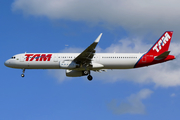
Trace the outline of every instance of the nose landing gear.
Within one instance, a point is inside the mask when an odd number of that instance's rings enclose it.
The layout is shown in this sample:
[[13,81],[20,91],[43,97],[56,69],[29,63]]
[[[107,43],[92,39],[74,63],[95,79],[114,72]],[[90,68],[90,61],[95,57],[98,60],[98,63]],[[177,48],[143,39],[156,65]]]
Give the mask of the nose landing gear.
[[24,68],[23,70],[23,74],[22,72],[21,77],[24,77],[25,75],[24,76],[25,70]]

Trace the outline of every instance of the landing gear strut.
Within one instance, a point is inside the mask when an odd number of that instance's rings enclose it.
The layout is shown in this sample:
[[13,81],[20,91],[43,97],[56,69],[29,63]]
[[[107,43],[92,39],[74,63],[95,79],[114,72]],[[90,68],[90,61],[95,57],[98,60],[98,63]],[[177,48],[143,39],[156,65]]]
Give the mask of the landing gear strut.
[[23,74],[22,72],[21,77],[24,77],[25,75],[24,76],[25,70],[24,68],[23,70]]

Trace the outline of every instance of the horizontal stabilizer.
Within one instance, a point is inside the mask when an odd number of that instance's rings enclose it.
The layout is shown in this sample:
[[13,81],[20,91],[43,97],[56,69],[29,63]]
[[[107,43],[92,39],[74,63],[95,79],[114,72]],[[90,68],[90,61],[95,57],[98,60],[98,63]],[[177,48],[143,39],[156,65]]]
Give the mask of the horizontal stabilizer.
[[154,58],[157,60],[163,59],[167,57],[169,55],[170,51],[165,51],[165,52]]

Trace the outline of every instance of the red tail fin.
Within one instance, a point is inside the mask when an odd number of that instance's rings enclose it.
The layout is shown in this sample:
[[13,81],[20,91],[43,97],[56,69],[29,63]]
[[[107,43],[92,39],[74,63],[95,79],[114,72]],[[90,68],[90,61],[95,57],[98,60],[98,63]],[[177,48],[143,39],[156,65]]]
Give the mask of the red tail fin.
[[152,55],[157,56],[167,51],[168,51],[171,40],[173,33],[173,31],[166,31],[160,38],[152,47],[147,53],[146,55]]
[[136,68],[139,67],[147,66],[155,64],[164,62],[175,59],[175,56],[171,55],[169,55],[170,51],[168,51],[172,36],[173,32],[171,31],[166,31],[160,38],[152,47],[148,52],[143,55],[142,56],[135,65],[134,67]]

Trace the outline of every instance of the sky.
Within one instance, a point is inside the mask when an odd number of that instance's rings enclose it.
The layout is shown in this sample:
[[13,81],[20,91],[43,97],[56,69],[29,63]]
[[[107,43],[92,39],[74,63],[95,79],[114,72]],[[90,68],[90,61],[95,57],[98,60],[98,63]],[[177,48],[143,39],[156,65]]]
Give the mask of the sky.
[[[1,78],[0,91],[0,120],[68,120],[73,119],[77,120],[81,119],[86,120],[107,120],[111,119],[116,120],[122,119],[131,120],[158,120],[160,119],[167,120],[171,119],[176,120],[180,119],[179,110],[180,112],[180,65],[179,61],[180,57],[180,53],[179,49],[180,43],[178,36],[180,31],[179,27],[180,15],[180,1],[176,0],[90,0],[83,1],[81,0],[5,0],[0,2],[0,52],[1,56],[0,63],[0,74]],[[80,77],[70,78],[65,76],[65,70],[25,70],[25,78],[21,78],[22,70],[18,69],[7,68],[4,64],[5,61],[16,54],[28,52],[31,53],[60,53],[81,52],[93,42],[101,32],[103,34],[100,41],[96,49],[97,52],[110,53],[142,53],[147,51],[158,39],[164,32],[169,30],[174,32],[170,48],[171,54],[176,56],[175,60],[143,68],[123,70],[109,70],[106,72],[98,73],[92,72],[93,80],[89,82],[86,77]]]

